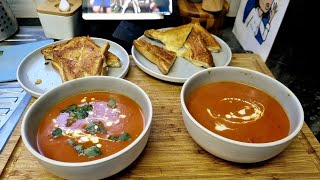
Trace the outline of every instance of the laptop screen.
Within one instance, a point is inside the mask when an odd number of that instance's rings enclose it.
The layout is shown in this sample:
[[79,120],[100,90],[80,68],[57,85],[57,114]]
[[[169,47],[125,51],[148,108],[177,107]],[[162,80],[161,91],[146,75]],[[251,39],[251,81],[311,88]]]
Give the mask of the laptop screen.
[[140,20],[155,19],[163,19],[165,15],[170,15],[172,12],[172,0],[83,0],[82,7],[82,15],[83,19],[90,20],[137,20],[142,19]]

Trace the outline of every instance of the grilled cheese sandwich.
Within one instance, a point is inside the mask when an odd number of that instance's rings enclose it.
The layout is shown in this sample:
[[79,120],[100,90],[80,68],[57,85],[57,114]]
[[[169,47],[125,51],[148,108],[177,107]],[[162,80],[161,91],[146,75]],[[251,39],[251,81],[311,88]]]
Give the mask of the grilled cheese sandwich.
[[107,70],[107,66],[106,59],[104,55],[107,50],[107,46],[99,47],[90,37],[84,36],[79,36],[81,37],[76,37],[69,40],[65,43],[47,47],[41,51],[44,56],[46,60],[51,60],[53,68],[57,70],[63,81],[68,81],[70,80],[87,76],[106,75]]
[[153,63],[158,67],[162,74],[167,74],[174,63],[176,59],[176,53],[172,51],[168,50],[156,45],[154,45],[142,39],[136,39],[138,40],[134,40],[133,43],[134,47],[147,59]]

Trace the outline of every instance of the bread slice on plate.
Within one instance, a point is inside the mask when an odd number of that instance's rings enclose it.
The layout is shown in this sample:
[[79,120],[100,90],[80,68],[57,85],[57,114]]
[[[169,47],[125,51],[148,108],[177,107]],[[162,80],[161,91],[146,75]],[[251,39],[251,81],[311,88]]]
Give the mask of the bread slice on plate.
[[147,30],[144,32],[144,35],[150,38],[161,41],[165,45],[167,49],[172,51],[176,51],[180,48],[183,47],[184,44],[194,25],[195,24],[190,23],[190,24],[183,25],[176,27],[171,28],[166,30],[157,30],[153,29]]
[[106,45],[102,47],[98,46],[90,37],[86,36],[79,36],[81,37],[76,37],[69,40],[67,42],[45,48],[41,50],[46,60],[51,60],[53,68],[57,70],[63,81],[67,81],[78,78],[87,76],[102,75],[106,75],[107,71],[106,63],[106,59],[104,55],[108,48],[108,46]]
[[119,68],[121,67],[121,62],[119,58],[114,54],[112,52],[108,52],[106,56],[105,55],[106,59],[106,62],[108,67]]
[[206,45],[208,49],[212,52],[216,52],[216,53],[221,51],[221,46],[212,34],[210,33],[198,23],[195,23],[191,33],[195,33],[199,35],[202,38]]
[[214,65],[214,63],[213,58],[211,53],[208,49],[204,41],[200,35],[196,33],[192,32],[191,32],[185,44],[186,50],[179,54],[181,56],[192,63],[197,66],[206,68],[213,67]]
[[106,65],[107,67],[120,68],[121,66],[121,61],[116,55],[109,51],[108,51],[110,47],[110,45],[111,44],[107,43],[102,47],[104,54],[104,55],[106,59]]
[[147,59],[153,63],[158,67],[162,74],[167,74],[174,63],[176,59],[176,53],[172,51],[166,49],[156,45],[154,45],[140,38],[141,39],[134,40],[133,43],[134,47]]

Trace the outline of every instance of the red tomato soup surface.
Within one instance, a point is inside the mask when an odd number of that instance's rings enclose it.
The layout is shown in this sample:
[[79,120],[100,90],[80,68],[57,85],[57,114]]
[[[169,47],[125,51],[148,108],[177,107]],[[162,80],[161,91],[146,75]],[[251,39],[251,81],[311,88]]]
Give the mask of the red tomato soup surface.
[[282,106],[272,97],[266,93],[260,90],[250,86],[233,82],[216,82],[203,85],[192,92],[186,102],[187,108],[193,117],[203,126],[213,132],[227,138],[243,142],[254,143],[261,143],[272,142],[283,138],[287,136],[289,132],[290,125],[288,117]]
[[66,162],[84,162],[99,159],[113,154],[125,148],[137,138],[141,133],[144,127],[144,119],[142,111],[138,104],[128,97],[123,95],[111,92],[85,92],[71,97],[70,97],[58,103],[47,112],[39,127],[37,135],[37,142],[40,153],[51,159]]

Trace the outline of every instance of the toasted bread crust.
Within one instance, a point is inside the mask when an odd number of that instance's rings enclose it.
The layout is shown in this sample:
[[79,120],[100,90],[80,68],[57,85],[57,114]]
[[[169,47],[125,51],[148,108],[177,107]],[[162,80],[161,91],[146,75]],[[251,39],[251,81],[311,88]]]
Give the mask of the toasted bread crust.
[[53,68],[57,70],[63,81],[67,81],[78,78],[87,76],[102,75],[106,75],[106,60],[104,54],[104,48],[105,47],[101,48],[90,39],[90,37],[84,36],[79,36],[81,37],[76,37],[64,43],[53,46],[49,46],[41,51],[44,56],[46,60],[52,60]]
[[183,25],[176,27],[171,28],[167,30],[157,30],[153,29],[147,30],[144,32],[144,35],[150,38],[158,40],[165,44],[167,49],[172,51],[176,51],[180,48],[182,47],[186,40],[194,25],[195,24],[189,24]]
[[112,52],[108,52],[106,56],[106,62],[108,67],[120,68],[121,66],[121,62],[119,58],[114,54]]
[[185,44],[186,50],[182,53],[182,57],[183,57],[192,63],[197,66],[208,68],[214,66],[214,63],[213,58],[211,53],[206,46],[201,36],[196,33],[192,32],[189,36]]
[[156,64],[159,69],[163,74],[167,74],[174,63],[176,59],[176,53],[172,51],[168,50],[156,45],[154,45],[142,39],[137,39],[139,40],[134,40],[133,43],[134,47],[144,56],[150,61],[155,64]]
[[203,40],[208,49],[212,52],[220,52],[221,50],[221,46],[215,38],[204,28],[198,23],[195,23],[194,27],[193,28],[191,33],[195,33],[199,35]]

